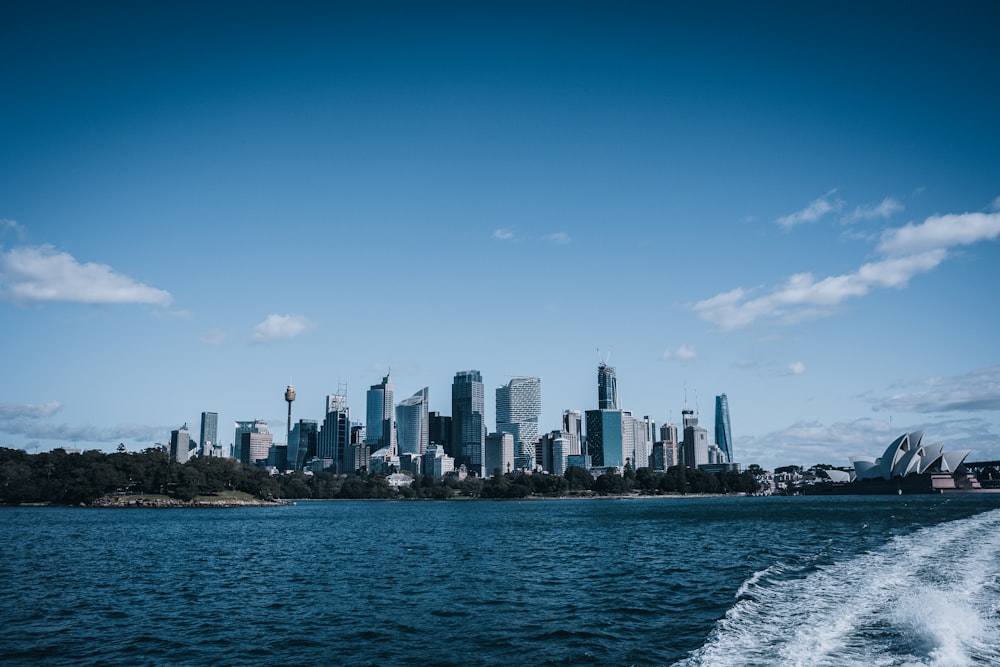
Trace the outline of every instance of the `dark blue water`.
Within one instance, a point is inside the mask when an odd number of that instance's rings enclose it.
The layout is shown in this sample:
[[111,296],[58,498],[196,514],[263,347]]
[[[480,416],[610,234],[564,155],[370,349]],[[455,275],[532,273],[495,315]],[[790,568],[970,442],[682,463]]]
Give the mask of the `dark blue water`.
[[306,502],[293,507],[214,509],[115,509],[9,508],[0,510],[0,655],[7,664],[99,665],[496,665],[500,664],[687,665],[967,665],[1000,663],[1000,497],[767,498],[426,502]]

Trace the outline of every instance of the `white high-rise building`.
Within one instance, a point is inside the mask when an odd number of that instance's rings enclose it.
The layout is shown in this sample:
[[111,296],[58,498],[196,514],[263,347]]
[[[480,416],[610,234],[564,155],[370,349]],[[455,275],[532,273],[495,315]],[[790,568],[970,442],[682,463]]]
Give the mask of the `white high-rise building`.
[[[518,377],[511,380],[506,385],[496,389],[496,422],[497,432],[509,433],[513,436],[515,452],[526,460],[534,460],[534,445],[538,438],[538,422],[541,412],[541,394],[540,377]],[[490,475],[493,471],[487,471]]]

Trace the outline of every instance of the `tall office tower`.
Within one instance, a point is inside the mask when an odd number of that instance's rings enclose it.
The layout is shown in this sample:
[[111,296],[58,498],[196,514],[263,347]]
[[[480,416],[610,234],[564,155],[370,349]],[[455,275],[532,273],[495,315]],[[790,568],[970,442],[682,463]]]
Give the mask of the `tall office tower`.
[[464,464],[471,470],[482,476],[490,473],[484,469],[485,455],[484,451],[485,439],[484,394],[481,372],[475,370],[456,372],[452,387],[452,447],[459,452],[459,463]]
[[681,449],[682,463],[685,467],[696,468],[700,465],[705,465],[709,463],[707,430],[698,425],[698,420],[693,411],[686,409],[682,411],[684,430],[683,445]]
[[[246,464],[250,464],[254,463],[249,459],[250,453],[248,449],[245,457],[243,451],[244,435],[248,433],[261,434],[269,434],[268,424],[260,418],[252,421],[238,421],[234,423],[235,429],[233,447],[233,457]],[[259,453],[259,448],[260,444],[258,443],[256,452]],[[266,458],[266,448],[265,450],[262,458]],[[271,442],[268,442],[268,448]]]
[[221,448],[218,442],[218,414],[214,412],[201,412],[200,441],[202,456],[217,456],[221,455]]
[[591,458],[592,465],[598,467],[624,467],[626,456],[624,437],[624,415],[622,410],[599,409],[585,411],[586,427],[587,453]]
[[660,441],[676,444],[678,443],[678,431],[677,426],[672,423],[668,423],[660,426]]
[[396,407],[396,418],[398,451],[400,455],[407,454],[420,455],[426,452],[429,443],[428,388],[424,387],[411,397],[404,400]]
[[[295,441],[294,466],[296,470],[303,470],[305,462],[317,456],[319,428],[317,421],[313,420],[300,419],[298,423],[293,427],[294,434],[291,440]],[[293,457],[291,441],[290,443],[289,457]]]
[[388,447],[392,448],[395,444],[393,438],[395,431],[394,419],[393,386],[389,372],[380,384],[372,385],[366,394],[366,436],[365,443],[376,449]]
[[171,460],[175,461],[182,464],[187,462],[189,457],[190,441],[190,436],[186,423],[178,429],[171,431],[169,456]]
[[604,409],[615,410],[620,409],[615,369],[602,361],[598,367],[598,409]]
[[722,451],[725,457],[725,462],[733,462],[732,441],[728,400],[727,396],[724,392],[723,394],[716,396],[715,413],[715,442]]
[[[496,389],[496,431],[509,433],[513,436],[515,444],[515,452],[527,459],[529,455],[526,450],[532,449],[538,438],[538,422],[541,411],[541,396],[540,377],[519,377],[511,379],[508,384]],[[527,468],[533,469],[533,464]]]
[[325,418],[319,432],[317,456],[324,460],[324,467],[335,466],[339,470],[341,459],[346,447],[350,444],[350,420],[349,409],[346,404],[346,396],[342,394],[335,394],[326,396]]
[[652,447],[653,443],[652,434],[655,429],[655,426],[647,415],[641,419],[634,418],[632,423],[633,427],[633,450],[634,454],[632,464],[634,469],[651,466]]
[[582,414],[576,410],[564,410],[562,420],[563,425],[562,430],[571,440],[571,448],[570,455],[579,455],[583,453],[582,449],[583,433]]
[[435,443],[439,445],[443,448],[443,453],[455,459],[455,453],[453,450],[451,438],[452,434],[452,420],[450,416],[442,415],[438,412],[429,412],[428,417],[428,438],[430,443]]
[[485,454],[484,477],[492,477],[498,469],[502,475],[513,471],[515,455],[514,450],[514,437],[509,433],[498,432],[485,436]]

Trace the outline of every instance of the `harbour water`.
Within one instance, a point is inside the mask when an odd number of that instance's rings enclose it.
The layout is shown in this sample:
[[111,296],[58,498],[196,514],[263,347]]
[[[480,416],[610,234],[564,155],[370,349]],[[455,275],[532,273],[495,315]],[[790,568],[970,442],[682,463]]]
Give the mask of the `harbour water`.
[[1,508],[0,663],[47,665],[495,665],[516,663],[562,665],[1000,665],[1000,499],[995,496],[744,498],[512,501],[316,501],[285,507],[212,509]]

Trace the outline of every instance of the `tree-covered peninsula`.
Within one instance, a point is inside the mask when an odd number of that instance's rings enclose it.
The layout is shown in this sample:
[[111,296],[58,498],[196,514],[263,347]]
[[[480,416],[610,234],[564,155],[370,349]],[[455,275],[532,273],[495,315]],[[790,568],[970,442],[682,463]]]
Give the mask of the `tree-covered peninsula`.
[[230,458],[197,457],[183,464],[171,461],[161,449],[151,448],[138,452],[119,451],[109,454],[96,450],[73,453],[61,449],[33,454],[0,446],[0,504],[11,505],[47,503],[67,505],[107,504],[109,499],[161,497],[179,502],[231,497],[235,492],[263,501],[287,499],[408,499],[505,498],[753,492],[757,486],[752,473],[710,473],[674,467],[663,473],[644,468],[634,471],[627,467],[623,475],[603,474],[594,479],[588,471],[573,466],[562,475],[512,473],[497,474],[488,479],[417,475],[409,486],[391,487],[386,476],[362,473],[349,475],[329,473],[270,475],[266,470],[244,465]]

